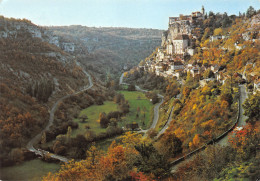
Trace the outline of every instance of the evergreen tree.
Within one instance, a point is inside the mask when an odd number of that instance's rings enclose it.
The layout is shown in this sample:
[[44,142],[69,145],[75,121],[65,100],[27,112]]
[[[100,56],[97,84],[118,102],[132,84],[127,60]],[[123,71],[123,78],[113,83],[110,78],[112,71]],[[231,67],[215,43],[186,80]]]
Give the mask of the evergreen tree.
[[246,13],[246,17],[249,18],[251,18],[254,14],[255,16],[256,12],[255,9],[251,6],[250,6],[247,11]]

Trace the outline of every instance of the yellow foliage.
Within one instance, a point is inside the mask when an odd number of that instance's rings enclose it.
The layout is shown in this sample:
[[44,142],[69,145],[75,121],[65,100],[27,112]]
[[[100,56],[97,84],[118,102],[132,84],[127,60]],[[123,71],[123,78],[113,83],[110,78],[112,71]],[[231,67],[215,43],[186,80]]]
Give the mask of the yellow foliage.
[[178,137],[183,141],[186,137],[186,133],[182,128],[178,127],[175,131],[176,132],[174,132],[177,137]]
[[216,28],[214,31],[214,35],[218,36],[216,35],[222,35],[223,33],[223,32],[222,28]]
[[119,137],[122,139],[123,146],[128,147],[134,147],[134,146],[142,143],[142,135],[137,133],[126,132],[123,136]]
[[214,120],[210,120],[208,121],[201,124],[201,125],[203,128],[210,127],[211,128],[215,126],[216,122]]
[[196,134],[193,139],[193,144],[194,146],[198,146],[200,142],[200,139],[199,134]]

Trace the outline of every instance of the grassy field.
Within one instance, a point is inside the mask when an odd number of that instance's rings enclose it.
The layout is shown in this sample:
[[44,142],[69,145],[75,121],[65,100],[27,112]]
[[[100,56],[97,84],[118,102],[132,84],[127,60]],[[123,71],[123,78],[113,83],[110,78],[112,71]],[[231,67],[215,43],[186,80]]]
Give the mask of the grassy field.
[[98,121],[99,117],[99,114],[102,112],[109,113],[109,112],[118,110],[117,106],[118,106],[117,104],[111,101],[105,101],[103,105],[94,105],[87,108],[81,111],[79,117],[83,115],[87,115],[88,118],[85,123],[81,123],[79,119],[77,119],[73,120],[79,124],[79,128],[77,129],[73,129],[72,134],[73,137],[77,135],[78,134],[83,134],[83,136],[86,132],[86,130],[85,126],[87,125],[91,128],[88,130],[90,130],[96,133],[96,134],[107,131],[106,130],[106,129],[100,127],[100,125]]
[[3,180],[22,180],[33,181],[37,181],[41,180],[42,177],[48,174],[48,172],[55,172],[59,170],[60,169],[60,165],[55,163],[50,163],[44,162],[39,159],[35,159],[33,160],[27,161],[21,164],[10,167],[7,167],[1,168],[0,173],[0,179]]
[[[122,117],[122,121],[117,124],[122,127],[125,127],[126,124],[134,122],[137,122],[142,129],[147,129],[150,125],[153,115],[153,106],[151,102],[146,97],[144,93],[136,91],[118,91],[124,95],[125,99],[129,101],[130,108],[130,112],[124,117]],[[94,105],[89,107],[85,109],[80,112],[79,117],[84,116],[82,115],[87,115],[88,118],[85,123],[81,123],[80,119],[75,119],[73,120],[79,124],[79,128],[77,129],[73,129],[72,133],[72,137],[74,137],[78,134],[85,134],[86,130],[85,126],[87,125],[91,128],[89,130],[93,131],[96,134],[98,134],[106,131],[106,129],[100,127],[100,125],[98,121],[100,112],[110,113],[109,112],[118,110],[118,105],[115,103],[111,101],[105,101],[103,105]],[[138,107],[141,108],[139,112],[137,111]],[[138,112],[138,117],[137,115]]]
[[[144,93],[136,91],[119,91],[120,93],[124,95],[125,99],[129,101],[130,108],[130,112],[125,116],[127,117],[123,117],[123,121],[118,125],[124,126],[128,123],[137,122],[142,129],[147,129],[149,126],[151,122],[153,115],[152,116],[153,110],[153,104],[148,100],[150,99],[146,98]],[[139,113],[138,111],[138,106],[140,109]],[[138,112],[138,117],[137,115]]]

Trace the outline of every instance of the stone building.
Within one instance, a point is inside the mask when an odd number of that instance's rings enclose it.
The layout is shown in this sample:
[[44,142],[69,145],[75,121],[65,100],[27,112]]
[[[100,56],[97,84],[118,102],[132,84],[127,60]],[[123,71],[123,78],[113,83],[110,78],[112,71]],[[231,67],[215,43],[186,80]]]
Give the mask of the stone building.
[[181,34],[177,36],[173,41],[173,52],[176,54],[184,54],[186,49],[187,48],[189,43],[189,39],[188,35],[183,35]]

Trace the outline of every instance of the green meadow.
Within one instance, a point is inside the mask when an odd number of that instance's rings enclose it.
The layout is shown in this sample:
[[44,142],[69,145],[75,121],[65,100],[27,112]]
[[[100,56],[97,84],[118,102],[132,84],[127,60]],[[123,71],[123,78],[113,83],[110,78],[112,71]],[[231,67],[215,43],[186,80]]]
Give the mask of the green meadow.
[[142,129],[146,129],[149,128],[151,121],[153,117],[153,105],[150,101],[145,95],[144,93],[137,91],[119,91],[119,93],[123,94],[126,100],[128,100],[130,107],[130,111],[124,118],[123,116],[123,121],[118,125],[124,126],[129,123],[137,122],[139,125]]
[[35,160],[26,161],[21,164],[16,165],[11,167],[5,167],[1,168],[0,173],[0,179],[3,180],[20,180],[37,181],[41,180],[42,177],[47,175],[48,172],[56,172],[60,169],[60,165],[56,163],[48,163],[43,161],[39,159],[33,159]]
[[80,119],[74,119],[74,122],[77,122],[79,126],[79,128],[77,129],[73,129],[72,134],[72,136],[76,136],[78,134],[85,134],[87,129],[86,130],[85,126],[89,126],[90,127],[89,131],[90,130],[97,134],[101,133],[106,131],[106,129],[100,127],[100,125],[98,121],[99,119],[99,114],[102,112],[109,113],[109,112],[118,110],[118,105],[115,103],[111,101],[105,101],[103,105],[94,105],[89,107],[85,109],[80,112],[79,117],[85,115],[88,117],[84,123],[81,122]]
[[[122,116],[122,121],[118,122],[119,127],[124,127],[127,125],[126,124],[135,122],[139,124],[139,126],[143,129],[147,129],[150,125],[151,121],[153,117],[153,105],[150,101],[145,95],[144,93],[136,91],[119,91],[119,93],[123,94],[126,100],[128,100],[130,107],[130,112],[123,117]],[[79,127],[78,129],[73,129],[72,132],[72,136],[74,137],[78,134],[80,134],[85,135],[87,131],[86,127],[87,125],[90,129],[87,130],[93,131],[96,135],[97,134],[107,131],[106,130],[105,128],[101,128],[99,122],[99,115],[101,112],[105,112],[107,114],[112,111],[117,111],[118,109],[118,105],[112,101],[105,101],[103,105],[94,105],[82,110],[79,115],[77,119],[73,119],[75,120],[73,121],[78,123]],[[82,122],[80,118],[83,116],[87,116],[86,122]]]

